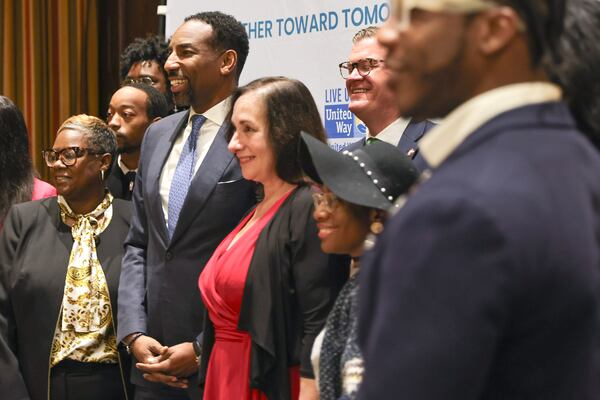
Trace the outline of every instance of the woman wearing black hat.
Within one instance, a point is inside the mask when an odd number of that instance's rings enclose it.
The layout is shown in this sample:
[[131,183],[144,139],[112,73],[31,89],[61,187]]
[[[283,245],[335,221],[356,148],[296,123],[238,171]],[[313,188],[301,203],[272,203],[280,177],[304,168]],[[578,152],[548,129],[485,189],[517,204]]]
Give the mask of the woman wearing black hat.
[[337,153],[326,145],[303,133],[302,138],[304,143],[300,155],[304,171],[315,184],[313,197],[315,205],[314,217],[317,222],[318,234],[323,252],[338,254],[350,254],[353,258],[351,277],[343,288],[329,316],[324,330],[315,342],[313,360],[318,377],[321,400],[350,399],[355,397],[362,378],[363,366],[362,357],[356,341],[357,335],[356,303],[357,299],[357,274],[361,257],[366,247],[371,246],[375,235],[382,232],[387,212],[401,194],[406,192],[417,179],[418,173],[409,159],[394,146],[381,142],[376,142],[357,150]]

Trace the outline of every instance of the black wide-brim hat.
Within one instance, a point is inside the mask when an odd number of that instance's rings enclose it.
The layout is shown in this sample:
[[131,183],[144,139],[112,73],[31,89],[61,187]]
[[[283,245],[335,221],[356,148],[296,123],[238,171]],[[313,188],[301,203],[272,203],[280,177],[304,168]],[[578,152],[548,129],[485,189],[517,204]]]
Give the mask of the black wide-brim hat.
[[388,210],[393,204],[397,197],[407,192],[410,187],[415,183],[419,175],[411,160],[396,147],[382,141],[376,141],[357,150],[337,152],[324,143],[302,131],[302,140],[299,151],[300,162],[305,174],[316,183],[325,185],[339,198],[349,203],[375,209]]

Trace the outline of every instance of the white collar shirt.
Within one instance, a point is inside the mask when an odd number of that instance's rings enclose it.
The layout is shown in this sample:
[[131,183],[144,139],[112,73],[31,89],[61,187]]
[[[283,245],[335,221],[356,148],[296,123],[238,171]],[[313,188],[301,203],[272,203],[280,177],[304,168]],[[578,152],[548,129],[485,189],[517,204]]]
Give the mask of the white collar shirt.
[[366,141],[370,138],[375,138],[390,144],[394,146],[398,146],[402,136],[408,125],[411,119],[398,118],[375,136],[373,136],[368,133],[365,139]]
[[430,131],[420,142],[420,150],[428,165],[435,169],[466,139],[479,128],[487,122],[501,114],[510,110],[530,105],[560,100],[562,96],[562,91],[557,85],[545,82],[529,82],[503,86],[483,93],[465,102],[453,111],[437,126]]
[[[203,161],[226,118],[231,108],[231,97],[228,97],[202,114],[206,119],[200,130],[197,141],[196,150],[196,159],[194,167],[194,178],[198,171]],[[166,224],[168,225],[168,205],[170,188],[181,153],[186,142],[192,130],[192,117],[197,114],[191,107],[186,127],[177,138],[174,143],[167,159],[163,167],[160,178],[160,192],[161,202]]]

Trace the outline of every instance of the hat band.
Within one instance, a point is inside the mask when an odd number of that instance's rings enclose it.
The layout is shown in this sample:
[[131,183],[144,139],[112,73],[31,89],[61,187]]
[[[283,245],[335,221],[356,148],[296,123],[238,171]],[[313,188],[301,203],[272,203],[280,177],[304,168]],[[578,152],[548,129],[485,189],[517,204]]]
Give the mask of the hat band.
[[345,150],[341,153],[351,158],[354,162],[358,164],[367,177],[369,177],[376,189],[380,191],[383,196],[391,203],[394,201],[394,197],[389,194],[390,181],[385,176],[379,172],[371,158],[362,150],[359,149],[353,152]]

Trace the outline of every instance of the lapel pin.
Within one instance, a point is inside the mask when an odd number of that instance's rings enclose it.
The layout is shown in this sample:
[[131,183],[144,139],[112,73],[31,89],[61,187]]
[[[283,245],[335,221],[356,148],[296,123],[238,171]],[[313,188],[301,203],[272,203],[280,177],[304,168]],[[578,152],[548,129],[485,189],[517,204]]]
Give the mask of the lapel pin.
[[412,159],[412,157],[413,159],[416,153],[416,149],[412,148],[411,149],[407,151],[407,156]]

